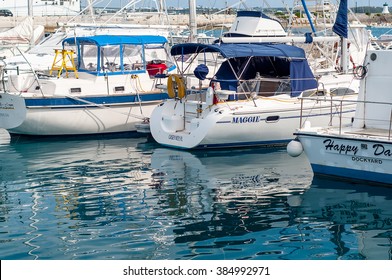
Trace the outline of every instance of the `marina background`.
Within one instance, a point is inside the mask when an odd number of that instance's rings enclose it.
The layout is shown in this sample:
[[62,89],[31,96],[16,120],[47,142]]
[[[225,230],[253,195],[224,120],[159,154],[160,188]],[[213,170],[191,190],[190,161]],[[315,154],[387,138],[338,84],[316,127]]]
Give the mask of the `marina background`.
[[[292,159],[283,148],[267,149],[261,148],[209,151],[178,151],[161,147],[149,137],[134,135],[112,138],[25,139],[17,137],[11,140],[6,132],[0,130],[0,241],[2,245],[0,256],[1,260],[392,260],[392,212],[390,206],[392,195],[391,189],[386,187],[314,176],[305,155]],[[377,37],[392,30],[385,27],[371,27],[372,33]]]

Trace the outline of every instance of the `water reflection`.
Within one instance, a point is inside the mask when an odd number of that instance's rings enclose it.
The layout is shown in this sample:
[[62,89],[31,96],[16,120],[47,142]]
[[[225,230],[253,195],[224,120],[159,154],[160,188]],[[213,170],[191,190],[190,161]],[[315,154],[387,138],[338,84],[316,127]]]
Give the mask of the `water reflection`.
[[356,244],[358,255],[352,257],[356,258],[389,260],[392,259],[392,210],[391,206],[392,194],[392,189],[380,186],[351,183],[348,181],[341,181],[316,177],[313,181],[311,186],[301,197],[301,206],[296,209],[296,214],[299,223],[313,221],[319,223],[324,221],[329,223],[331,234],[330,240],[334,245],[339,256],[350,255],[352,249],[346,240],[350,237]]
[[[234,236],[245,235],[250,232],[256,232],[271,228],[274,221],[274,216],[281,214],[280,209],[285,207],[289,196],[302,193],[309,183],[309,170],[304,168],[299,172],[291,167],[292,163],[284,150],[249,149],[247,150],[196,152],[192,153],[167,149],[155,149],[151,159],[151,167],[161,173],[161,184],[175,184],[178,190],[184,191],[188,216],[192,214],[191,218],[183,217],[184,223],[174,229],[176,243],[185,243],[227,236],[231,236],[230,244],[252,242],[248,239],[237,241],[233,240]],[[211,245],[212,248],[219,247],[224,247],[226,242]],[[296,203],[293,198],[290,203]],[[191,200],[194,196],[197,200]]]
[[314,178],[306,157],[290,158],[284,149],[249,149],[226,151],[206,151],[188,152],[162,148],[150,139],[142,137],[127,138],[42,141],[15,141],[0,145],[0,237],[2,244],[1,259],[302,259],[391,259],[391,211],[389,206],[392,189]]

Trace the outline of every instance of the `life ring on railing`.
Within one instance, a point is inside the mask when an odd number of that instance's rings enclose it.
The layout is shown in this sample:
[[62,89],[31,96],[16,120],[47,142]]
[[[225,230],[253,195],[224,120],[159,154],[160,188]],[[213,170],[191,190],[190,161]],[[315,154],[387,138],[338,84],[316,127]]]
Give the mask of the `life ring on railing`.
[[176,97],[181,99],[182,98],[185,96],[185,85],[182,76],[181,76],[177,74],[170,74],[168,78],[168,82],[167,86],[168,92],[169,97],[174,98]]

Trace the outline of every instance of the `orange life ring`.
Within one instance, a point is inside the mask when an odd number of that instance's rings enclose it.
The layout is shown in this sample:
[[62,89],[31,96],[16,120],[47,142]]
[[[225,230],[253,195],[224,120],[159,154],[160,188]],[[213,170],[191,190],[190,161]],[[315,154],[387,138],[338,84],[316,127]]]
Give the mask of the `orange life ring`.
[[183,77],[177,74],[170,74],[168,78],[167,88],[168,90],[168,94],[170,98],[174,98],[176,97],[181,99],[182,98],[185,96],[185,84],[183,80]]

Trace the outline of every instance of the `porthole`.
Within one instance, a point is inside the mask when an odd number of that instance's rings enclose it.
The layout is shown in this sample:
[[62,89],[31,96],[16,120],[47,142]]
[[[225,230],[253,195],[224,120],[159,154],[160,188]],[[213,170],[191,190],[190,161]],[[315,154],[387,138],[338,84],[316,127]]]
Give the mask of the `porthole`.
[[266,118],[266,122],[275,122],[279,121],[280,117],[278,116],[269,116]]

